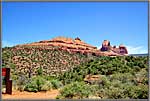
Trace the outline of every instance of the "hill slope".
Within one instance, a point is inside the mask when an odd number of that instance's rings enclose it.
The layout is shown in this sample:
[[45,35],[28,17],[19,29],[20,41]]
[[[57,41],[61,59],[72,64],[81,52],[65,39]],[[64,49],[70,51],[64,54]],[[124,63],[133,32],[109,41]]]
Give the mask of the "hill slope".
[[42,73],[45,75],[56,75],[61,73],[76,66],[89,60],[91,60],[89,59],[95,56],[90,56],[79,54],[74,54],[61,50],[60,50],[56,47],[50,46],[47,48],[43,47],[29,46],[19,46],[21,47],[3,48],[2,51],[2,61],[3,67],[10,67],[13,74],[19,75],[21,72],[21,74],[25,74],[26,76],[30,77],[33,75],[37,75],[42,69]]
[[[57,97],[60,99],[67,98],[72,97],[70,98],[76,97],[80,98],[85,97],[86,99],[87,95],[85,94],[91,95],[89,94],[94,93],[92,94],[95,98],[104,99],[147,99],[148,97],[148,57],[140,57],[127,56],[123,57],[100,57],[96,59],[92,60],[87,63],[81,65],[69,71],[67,71],[62,75],[58,78],[65,84],[65,87],[60,91],[61,95]],[[87,87],[89,88],[87,90],[86,86]],[[83,83],[86,82],[88,83]]]

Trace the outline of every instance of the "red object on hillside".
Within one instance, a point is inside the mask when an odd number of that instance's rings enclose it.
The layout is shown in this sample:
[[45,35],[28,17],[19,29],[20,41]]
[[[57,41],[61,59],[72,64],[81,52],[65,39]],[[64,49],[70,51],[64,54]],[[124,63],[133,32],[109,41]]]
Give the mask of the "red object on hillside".
[[8,94],[12,94],[12,80],[10,80],[10,68],[2,68],[2,76],[6,77],[5,78],[4,81],[6,85],[6,89],[5,93]]
[[2,68],[2,76],[6,76],[6,68]]

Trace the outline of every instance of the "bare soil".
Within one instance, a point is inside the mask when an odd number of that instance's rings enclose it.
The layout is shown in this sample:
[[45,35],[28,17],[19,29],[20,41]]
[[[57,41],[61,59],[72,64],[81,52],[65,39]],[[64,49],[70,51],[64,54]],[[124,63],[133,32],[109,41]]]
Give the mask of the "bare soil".
[[22,92],[18,91],[14,91],[13,90],[12,95],[8,94],[2,94],[2,99],[56,99],[56,97],[59,93],[59,91],[57,90],[50,90],[52,91],[42,92],[33,93],[35,92],[29,92],[24,91]]

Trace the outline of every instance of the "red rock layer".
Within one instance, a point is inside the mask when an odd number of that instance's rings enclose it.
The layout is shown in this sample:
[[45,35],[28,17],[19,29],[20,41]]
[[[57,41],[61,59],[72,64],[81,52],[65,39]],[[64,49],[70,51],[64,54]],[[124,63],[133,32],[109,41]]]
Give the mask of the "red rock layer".
[[[114,49],[110,46],[110,42],[108,40],[104,40],[104,42],[102,44],[102,48],[109,48],[107,49],[112,51],[108,51],[98,50],[97,47],[95,47],[84,42],[79,38],[78,37],[74,39],[70,38],[62,37],[57,37],[55,38],[54,38],[50,40],[45,40],[41,41],[28,44],[20,45],[18,46],[46,46],[48,49],[48,46],[54,46],[58,47],[59,50],[63,50],[67,51],[71,53],[79,53],[88,55],[103,56],[118,56],[123,55],[125,54],[120,54],[120,49],[119,51],[118,48],[114,48]],[[121,45],[120,47],[122,47]],[[118,50],[119,52],[117,52]]]

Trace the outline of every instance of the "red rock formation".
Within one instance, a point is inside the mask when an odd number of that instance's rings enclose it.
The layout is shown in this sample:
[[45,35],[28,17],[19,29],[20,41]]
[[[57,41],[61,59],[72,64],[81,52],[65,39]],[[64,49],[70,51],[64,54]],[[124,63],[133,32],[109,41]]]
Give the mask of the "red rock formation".
[[110,41],[106,40],[104,40],[102,44],[101,52],[102,51],[106,51],[110,50]]
[[116,56],[123,55],[128,53],[126,47],[124,46],[120,46],[119,48],[113,47],[111,46],[109,41],[108,40],[104,40],[104,43],[103,41],[101,51],[96,48],[98,47],[95,47],[84,42],[78,37],[74,39],[70,38],[61,37],[58,37],[54,38],[50,40],[45,40],[41,41],[28,44],[20,45],[17,46],[31,46],[44,47],[44,49],[49,49],[49,46],[56,47],[58,47],[58,50],[64,50],[69,52],[70,53],[79,53],[88,55],[103,56]]
[[123,45],[120,45],[119,47],[120,51],[120,54],[128,54],[127,48]]
[[102,44],[102,46],[100,50],[101,50],[101,51],[106,53],[106,51],[108,55],[109,54],[113,56],[117,55],[116,54],[120,55],[124,55],[128,54],[127,48],[123,45],[120,45],[119,48],[116,48],[116,46],[111,47],[113,46],[111,46],[109,41],[108,40],[104,40]]

